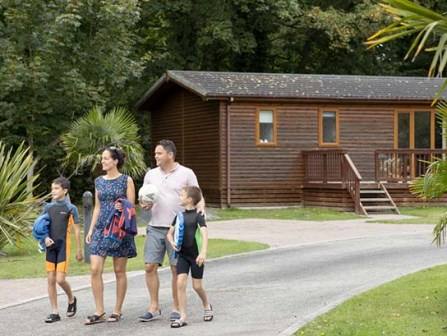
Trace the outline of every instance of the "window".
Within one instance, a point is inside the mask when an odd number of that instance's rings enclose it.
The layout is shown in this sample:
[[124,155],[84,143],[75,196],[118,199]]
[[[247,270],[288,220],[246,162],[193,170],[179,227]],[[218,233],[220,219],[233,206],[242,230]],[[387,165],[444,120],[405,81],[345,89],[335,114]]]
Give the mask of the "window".
[[276,129],[275,110],[259,109],[257,115],[257,145],[276,145]]
[[416,110],[410,111],[396,111],[395,124],[395,149],[429,149],[442,148],[442,130],[439,124],[435,119],[435,112],[430,110],[426,111]]
[[319,114],[319,146],[337,146],[339,143],[339,132],[338,111],[336,110],[322,110]]

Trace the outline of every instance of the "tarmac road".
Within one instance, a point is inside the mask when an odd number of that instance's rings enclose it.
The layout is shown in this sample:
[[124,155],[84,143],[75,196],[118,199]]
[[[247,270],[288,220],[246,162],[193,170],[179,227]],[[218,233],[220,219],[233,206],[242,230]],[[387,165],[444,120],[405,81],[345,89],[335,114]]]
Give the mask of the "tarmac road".
[[[399,233],[308,244],[299,246],[273,249],[215,260],[207,264],[205,272],[205,284],[215,311],[215,319],[210,323],[203,322],[201,306],[195,294],[189,288],[189,326],[176,330],[170,329],[168,319],[170,304],[170,275],[166,270],[161,272],[161,297],[163,316],[161,320],[145,323],[138,322],[137,318],[147,308],[148,298],[143,275],[137,274],[129,279],[129,287],[123,312],[125,318],[118,323],[107,323],[91,326],[83,326],[83,318],[94,311],[91,289],[84,289],[76,292],[79,304],[77,317],[70,319],[64,318],[59,322],[49,325],[42,322],[50,310],[47,298],[41,299],[0,310],[0,335],[108,335],[201,335],[289,335],[307,321],[354,295],[406,274],[438,264],[447,263],[446,248],[439,249],[431,245],[431,232],[411,233]],[[106,309],[109,314],[113,306],[115,283],[110,283],[105,286]],[[60,295],[60,305],[65,311],[66,299]]]

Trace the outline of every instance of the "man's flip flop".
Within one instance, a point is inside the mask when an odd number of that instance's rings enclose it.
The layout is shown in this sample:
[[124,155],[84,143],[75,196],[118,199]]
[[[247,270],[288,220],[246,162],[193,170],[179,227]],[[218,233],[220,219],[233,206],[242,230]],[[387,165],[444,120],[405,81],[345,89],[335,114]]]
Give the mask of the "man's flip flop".
[[171,328],[180,328],[187,325],[187,322],[183,320],[179,319],[176,320],[171,323]]
[[121,320],[123,316],[122,315],[122,314],[113,313],[108,317],[107,322],[117,322]]

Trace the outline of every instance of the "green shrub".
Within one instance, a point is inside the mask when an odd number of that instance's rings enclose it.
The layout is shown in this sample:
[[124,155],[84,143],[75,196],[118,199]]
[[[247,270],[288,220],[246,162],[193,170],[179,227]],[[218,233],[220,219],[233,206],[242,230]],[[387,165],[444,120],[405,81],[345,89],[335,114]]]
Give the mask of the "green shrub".
[[4,143],[0,141],[0,250],[4,248],[6,244],[16,245],[20,239],[29,237],[29,230],[37,214],[37,207],[42,198],[33,194],[36,187],[35,183],[39,175],[37,174],[32,174],[36,163],[29,148],[25,148],[23,143],[16,149],[11,148],[7,149]]

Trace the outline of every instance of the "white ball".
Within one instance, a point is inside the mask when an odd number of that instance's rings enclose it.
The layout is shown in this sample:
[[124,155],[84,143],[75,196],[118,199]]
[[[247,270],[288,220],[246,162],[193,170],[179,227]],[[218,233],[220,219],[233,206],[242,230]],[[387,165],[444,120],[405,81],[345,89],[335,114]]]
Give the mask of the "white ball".
[[157,187],[155,185],[151,184],[145,184],[140,188],[138,193],[139,199],[140,202],[145,203],[155,203],[157,199],[159,191]]

